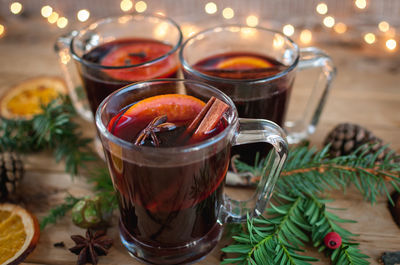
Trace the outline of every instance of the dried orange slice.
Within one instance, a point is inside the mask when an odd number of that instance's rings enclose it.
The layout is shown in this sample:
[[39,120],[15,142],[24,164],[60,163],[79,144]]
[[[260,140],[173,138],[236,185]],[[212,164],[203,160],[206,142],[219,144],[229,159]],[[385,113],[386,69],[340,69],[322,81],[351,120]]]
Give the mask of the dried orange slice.
[[267,61],[263,59],[251,56],[236,56],[238,57],[234,57],[224,60],[216,65],[217,69],[230,69],[234,70],[238,69],[243,70],[243,69],[264,68],[268,68],[273,66],[272,64]]
[[29,253],[33,251],[37,244],[39,237],[39,225],[37,219],[25,209],[16,205],[6,203],[4,204],[0,204],[0,265],[13,264],[17,264],[23,261]]
[[[123,125],[126,121],[141,120],[139,121],[149,122],[155,118],[162,115],[167,115],[169,121],[178,123],[193,120],[205,105],[204,102],[192,96],[180,94],[166,94],[157,96],[150,97],[143,100],[130,107],[122,116],[118,115],[111,120],[109,126],[109,130],[114,127],[116,128],[120,125]],[[117,121],[116,127],[113,123]]]
[[12,119],[29,119],[33,117],[33,115],[41,113],[41,104],[47,105],[52,100],[56,98],[61,94],[67,94],[67,89],[63,80],[59,78],[43,76],[23,81],[10,89],[2,98],[0,102],[0,115],[5,118]]

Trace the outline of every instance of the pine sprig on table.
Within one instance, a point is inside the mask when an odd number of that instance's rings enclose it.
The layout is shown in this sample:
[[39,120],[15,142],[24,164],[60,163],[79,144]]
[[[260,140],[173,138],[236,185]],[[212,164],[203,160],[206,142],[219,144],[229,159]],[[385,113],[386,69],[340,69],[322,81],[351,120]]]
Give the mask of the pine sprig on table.
[[83,137],[79,130],[79,126],[73,119],[77,116],[68,98],[63,96],[52,101],[46,106],[42,106],[43,113],[36,115],[30,120],[15,120],[1,119],[0,132],[0,147],[2,151],[11,151],[23,153],[37,151],[44,149],[49,149],[54,151],[56,161],[65,160],[66,166],[66,171],[73,176],[78,174],[78,169],[85,166],[85,162],[96,159],[89,146],[91,139]]
[[[355,222],[354,221],[342,219],[326,210],[325,204],[326,200],[320,198],[307,196],[299,197],[293,196],[293,197],[278,193],[274,193],[276,203],[271,203],[270,207],[267,211],[267,218],[263,216],[256,218],[247,217],[247,222],[240,234],[233,237],[235,243],[222,249],[224,253],[235,253],[236,257],[225,259],[221,264],[260,264],[264,265],[275,264],[301,264],[305,265],[318,260],[314,258],[299,253],[304,252],[304,243],[309,242],[320,251],[324,251],[331,256],[332,263],[339,265],[346,264],[363,265],[368,263],[365,259],[369,257],[361,253],[351,239],[355,235],[345,229],[341,228],[338,224],[348,222]],[[343,240],[341,247],[333,251],[324,246],[323,239],[328,232],[337,232],[342,236]]]
[[[369,154],[370,147],[364,146],[348,156],[331,158],[327,155],[329,146],[318,152],[315,148],[299,147],[291,149],[284,169],[276,185],[273,201],[267,211],[268,218],[261,216],[257,218],[248,218],[246,226],[238,236],[233,236],[235,243],[221,250],[227,253],[235,253],[237,257],[225,259],[222,264],[307,264],[314,259],[300,254],[303,250],[304,244],[308,242],[331,257],[332,264],[350,264],[359,265],[370,264],[367,260],[368,256],[362,254],[353,240],[354,234],[338,225],[347,222],[356,222],[351,220],[345,220],[326,210],[327,199],[318,197],[324,191],[328,189],[345,189],[351,184],[355,185],[364,198],[374,203],[377,196],[385,194],[391,200],[387,185],[391,185],[398,191],[400,184],[400,166],[395,162],[398,158],[391,153],[387,154],[382,161],[377,161],[378,155],[383,152],[385,147],[373,154]],[[255,176],[260,176],[266,171],[265,164],[269,159],[268,157],[253,167],[236,160],[236,168],[240,171],[249,171]],[[324,237],[330,232],[337,232],[343,239],[342,245],[338,249],[332,250],[326,247],[324,243]]]
[[49,211],[49,213],[41,220],[40,225],[40,229],[43,230],[48,224],[52,224],[56,223],[56,221],[62,217],[64,217],[68,211],[72,209],[73,207],[81,198],[78,198],[71,195],[70,195],[65,198],[64,197],[64,202],[62,204],[58,205]]
[[[393,155],[393,153],[388,153],[381,162],[376,160],[379,155],[387,147],[383,147],[374,154],[369,154],[372,148],[366,145],[361,147],[350,155],[331,158],[328,155],[329,145],[324,147],[320,152],[314,148],[302,147],[291,148],[287,161],[275,188],[280,193],[290,192],[298,195],[319,193],[331,189],[341,189],[345,190],[350,184],[354,184],[365,199],[376,203],[376,197],[384,194],[391,200],[388,190],[388,185],[390,185],[400,192],[400,164],[394,161],[400,158]],[[250,171],[258,180],[263,171],[265,162],[268,158],[254,166],[250,166],[240,161],[236,160],[236,168],[240,171]]]

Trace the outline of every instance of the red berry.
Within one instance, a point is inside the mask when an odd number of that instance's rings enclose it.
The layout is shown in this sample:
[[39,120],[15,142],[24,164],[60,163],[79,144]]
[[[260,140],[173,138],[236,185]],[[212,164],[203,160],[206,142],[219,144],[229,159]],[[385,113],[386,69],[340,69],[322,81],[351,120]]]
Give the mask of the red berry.
[[324,242],[327,247],[331,249],[335,249],[339,248],[342,242],[341,236],[338,233],[334,232],[329,232],[324,238]]

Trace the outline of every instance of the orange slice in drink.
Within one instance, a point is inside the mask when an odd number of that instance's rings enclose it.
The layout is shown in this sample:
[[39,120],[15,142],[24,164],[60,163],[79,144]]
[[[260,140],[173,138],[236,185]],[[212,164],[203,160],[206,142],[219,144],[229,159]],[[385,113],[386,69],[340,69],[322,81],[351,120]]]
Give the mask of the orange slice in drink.
[[101,61],[101,65],[106,66],[127,66],[127,68],[119,69],[114,69],[104,70],[109,76],[116,80],[133,81],[137,81],[155,78],[163,78],[172,76],[177,70],[178,65],[174,56],[170,56],[167,58],[160,59],[160,62],[155,62],[150,65],[144,66],[133,66],[148,62],[161,57],[169,52],[172,48],[170,45],[160,42],[144,40],[142,41],[138,40],[138,41],[117,47],[106,55]]
[[4,265],[9,264],[18,264],[24,260],[29,253],[33,251],[37,244],[39,237],[39,227],[37,219],[25,209],[16,205],[6,203],[4,204],[0,204],[0,264]]
[[[180,94],[166,94],[164,95],[160,95],[147,98],[131,106],[128,110],[120,115],[117,115],[111,119],[108,129],[112,132],[128,122],[131,123],[139,121],[147,123],[159,116],[166,115],[169,122],[182,123],[193,120],[205,105],[204,102],[192,96]],[[118,123],[114,125],[115,121]]]
[[238,56],[236,57],[229,58],[225,60],[224,60],[217,64],[216,68],[219,69],[240,70],[259,68],[268,68],[273,67],[273,65],[267,61],[263,59],[251,56]]
[[44,76],[26,80],[13,87],[1,98],[0,105],[0,115],[5,118],[10,119],[31,119],[33,116],[42,112],[41,104],[46,105],[52,100],[57,98],[61,94],[67,94],[67,89],[63,80],[57,77]]

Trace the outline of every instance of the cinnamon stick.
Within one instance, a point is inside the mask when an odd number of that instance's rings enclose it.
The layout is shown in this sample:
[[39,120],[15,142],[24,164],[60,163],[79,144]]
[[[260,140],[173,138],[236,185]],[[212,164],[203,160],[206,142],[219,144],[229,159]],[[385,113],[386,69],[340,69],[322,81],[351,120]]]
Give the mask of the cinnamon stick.
[[195,118],[192,122],[188,127],[185,134],[192,134],[191,139],[197,141],[201,140],[205,137],[207,133],[213,130],[221,120],[223,115],[229,108],[229,106],[220,100],[214,97],[212,97],[207,103],[201,111]]

